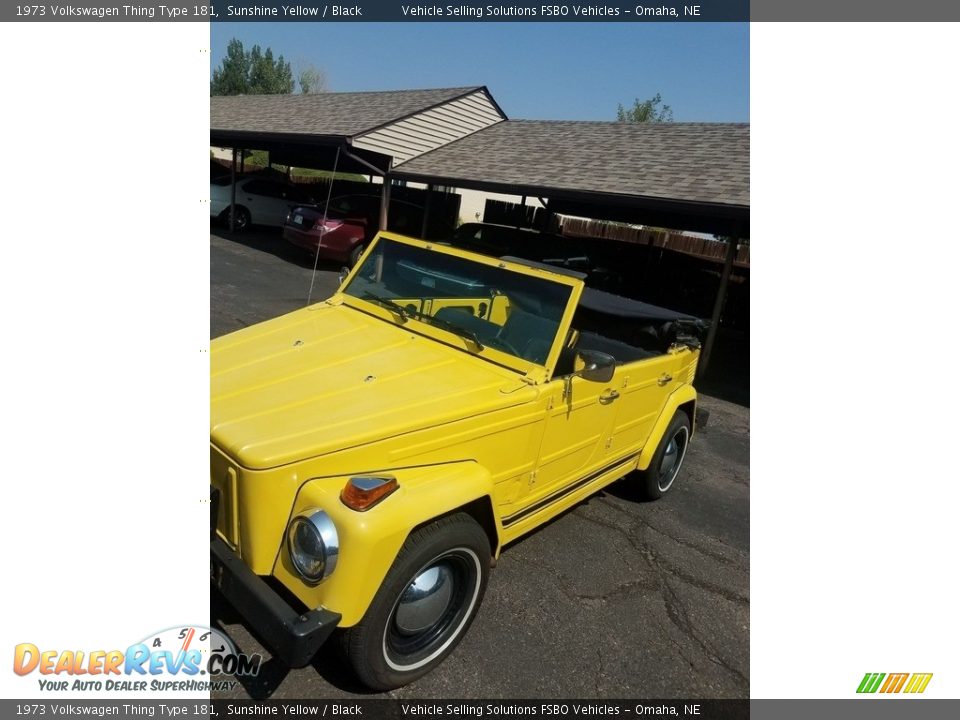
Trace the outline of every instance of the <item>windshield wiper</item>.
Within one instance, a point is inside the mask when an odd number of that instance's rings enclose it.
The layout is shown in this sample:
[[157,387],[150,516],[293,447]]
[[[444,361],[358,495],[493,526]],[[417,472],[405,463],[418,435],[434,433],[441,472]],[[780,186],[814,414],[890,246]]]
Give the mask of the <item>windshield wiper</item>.
[[478,350],[483,350],[484,346],[475,332],[460,326],[452,322],[427,314],[421,313],[417,315],[417,319],[441,327],[474,343]]
[[360,297],[365,300],[370,301],[395,313],[405,322],[410,316],[406,308],[399,304],[389,299],[377,295],[366,290]]

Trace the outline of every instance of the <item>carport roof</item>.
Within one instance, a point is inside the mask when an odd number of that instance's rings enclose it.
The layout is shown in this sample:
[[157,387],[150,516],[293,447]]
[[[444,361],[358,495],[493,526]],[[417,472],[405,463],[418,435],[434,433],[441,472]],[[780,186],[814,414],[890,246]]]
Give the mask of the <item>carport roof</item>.
[[452,88],[369,92],[326,93],[302,95],[261,95],[213,96],[210,103],[212,133],[225,132],[262,133],[272,135],[336,136],[353,137],[485,88],[481,86]]
[[342,172],[385,174],[393,163],[414,157],[494,123],[503,121],[506,117],[484,85],[441,89],[282,95],[215,96],[210,99],[211,126],[210,141],[213,146],[266,150],[276,163],[326,169],[335,167]]
[[551,210],[562,213],[748,236],[749,208],[749,124],[679,123],[641,123],[512,120],[502,122],[398,165],[392,175],[400,179],[522,195],[549,197]]

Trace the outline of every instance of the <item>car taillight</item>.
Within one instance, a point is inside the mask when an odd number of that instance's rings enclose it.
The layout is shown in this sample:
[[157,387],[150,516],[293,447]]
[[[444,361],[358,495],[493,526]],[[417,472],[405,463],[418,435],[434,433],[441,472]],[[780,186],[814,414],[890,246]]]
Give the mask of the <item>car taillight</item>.
[[314,223],[313,229],[328,232],[337,228],[343,224],[341,220],[335,220],[327,219],[324,223],[323,219],[319,219]]

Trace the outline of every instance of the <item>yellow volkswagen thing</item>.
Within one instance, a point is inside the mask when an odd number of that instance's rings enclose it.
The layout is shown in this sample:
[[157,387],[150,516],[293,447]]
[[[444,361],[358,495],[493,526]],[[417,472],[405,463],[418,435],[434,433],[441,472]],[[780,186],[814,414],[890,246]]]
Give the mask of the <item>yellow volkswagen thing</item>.
[[437,666],[459,643],[481,605],[489,572],[504,547],[626,474],[646,497],[658,498],[674,485],[695,427],[696,395],[693,385],[703,324],[694,318],[584,287],[582,275],[547,265],[476,254],[382,232],[332,298],[211,342],[212,580],[287,665],[303,666],[335,631],[355,674],[369,687],[383,690],[407,684]]

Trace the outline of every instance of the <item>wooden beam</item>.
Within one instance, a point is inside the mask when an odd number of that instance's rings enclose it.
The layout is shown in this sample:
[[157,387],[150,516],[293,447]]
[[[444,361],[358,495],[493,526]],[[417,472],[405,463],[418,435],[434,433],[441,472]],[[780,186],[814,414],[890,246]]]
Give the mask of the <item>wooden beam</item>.
[[711,318],[711,323],[705,343],[701,352],[698,368],[698,376],[703,377],[707,369],[719,326],[734,261],[736,257],[739,243],[739,239],[735,237],[729,237],[723,268]]
[[422,239],[426,239],[427,234],[429,217],[431,202],[435,186],[432,184],[427,184],[427,194],[425,202],[421,232],[420,237]]
[[519,230],[523,224],[523,219],[525,215],[525,211],[527,196],[523,195],[521,198],[520,208],[516,225],[515,229]]
[[387,229],[392,180],[389,174],[385,175],[382,188],[379,224],[378,228],[382,231]]
[[237,156],[238,150],[233,147],[232,152],[231,177],[231,200],[229,218],[229,229],[232,234],[235,231],[236,184]]

